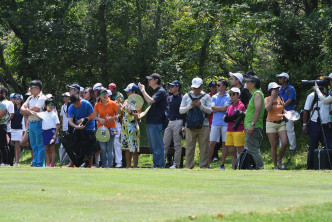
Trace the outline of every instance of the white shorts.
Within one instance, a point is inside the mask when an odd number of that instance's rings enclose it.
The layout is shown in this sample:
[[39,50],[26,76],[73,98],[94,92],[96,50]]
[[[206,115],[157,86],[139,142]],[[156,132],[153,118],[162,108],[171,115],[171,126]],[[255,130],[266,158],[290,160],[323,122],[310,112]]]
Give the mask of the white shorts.
[[225,142],[226,141],[226,137],[227,129],[228,126],[211,126],[210,139],[210,141],[218,142],[220,141],[220,137],[222,137],[222,142]]
[[11,129],[11,141],[20,141],[23,135],[23,130],[19,129]]

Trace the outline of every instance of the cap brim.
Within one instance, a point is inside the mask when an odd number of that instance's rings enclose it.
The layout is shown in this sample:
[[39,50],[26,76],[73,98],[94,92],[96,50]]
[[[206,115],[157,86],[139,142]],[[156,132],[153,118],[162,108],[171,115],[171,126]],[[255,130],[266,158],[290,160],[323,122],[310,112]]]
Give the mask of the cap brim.
[[146,76],[147,79],[154,79],[150,76]]
[[131,89],[124,89],[125,92],[127,92],[131,91]]
[[172,83],[168,83],[168,85],[170,85],[174,86],[176,84]]
[[197,86],[199,85],[191,85],[191,88],[200,88],[201,85]]

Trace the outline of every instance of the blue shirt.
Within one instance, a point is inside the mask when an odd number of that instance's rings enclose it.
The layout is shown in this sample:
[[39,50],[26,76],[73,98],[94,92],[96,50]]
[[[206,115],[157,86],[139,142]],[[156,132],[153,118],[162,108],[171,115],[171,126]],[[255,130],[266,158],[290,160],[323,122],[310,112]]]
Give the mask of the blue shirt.
[[163,122],[162,117],[165,116],[165,112],[167,104],[167,95],[166,91],[163,87],[159,86],[154,91],[152,98],[155,102],[152,104],[150,109],[146,116],[147,122],[149,124],[162,124]]
[[179,110],[183,96],[181,94],[175,95],[177,96],[171,95],[168,99],[168,116],[169,120],[182,119],[186,118],[184,117],[186,116],[181,114],[180,115]]
[[[68,118],[73,118],[74,116],[76,120],[83,119],[81,118],[89,117],[93,112],[94,114],[94,110],[92,106],[87,100],[81,99],[82,105],[78,108],[77,108],[73,106],[75,105],[71,104],[68,110]],[[95,120],[93,119],[91,120],[89,120],[84,130],[91,131],[95,130]]]
[[289,99],[293,99],[293,101],[286,107],[285,108],[286,111],[293,110],[295,109],[295,102],[294,102],[296,99],[296,93],[295,88],[288,83],[286,87],[284,89],[281,85],[280,91],[278,95],[282,97],[285,103]]
[[[220,96],[220,93],[216,94],[213,96],[212,97],[212,102],[211,100],[212,106],[230,106],[231,102],[231,100],[227,92],[224,92],[226,93],[222,96]],[[226,115],[226,110],[223,112],[215,112],[213,113],[212,126],[225,126],[229,125],[223,120],[225,113]]]

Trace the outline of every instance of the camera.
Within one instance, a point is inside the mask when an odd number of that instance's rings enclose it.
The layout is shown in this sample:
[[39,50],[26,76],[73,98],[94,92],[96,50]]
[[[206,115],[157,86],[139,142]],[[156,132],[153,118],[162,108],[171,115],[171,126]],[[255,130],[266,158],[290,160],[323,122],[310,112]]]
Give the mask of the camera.
[[329,80],[325,78],[324,79],[318,80],[301,80],[301,84],[304,86],[314,86],[315,84],[316,81],[318,86],[322,86],[327,87],[329,84]]

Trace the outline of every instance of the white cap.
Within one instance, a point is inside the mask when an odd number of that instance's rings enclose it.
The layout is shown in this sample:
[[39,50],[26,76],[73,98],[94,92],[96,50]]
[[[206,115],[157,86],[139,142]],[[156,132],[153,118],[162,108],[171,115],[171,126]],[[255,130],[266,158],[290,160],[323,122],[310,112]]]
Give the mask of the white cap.
[[240,96],[241,92],[240,89],[236,87],[232,87],[229,91],[231,91],[239,94]]
[[64,93],[63,92],[62,96],[70,97],[70,93],[68,92]]
[[111,90],[107,90],[108,96],[112,96],[112,94]]
[[54,96],[51,94],[47,94],[45,97],[48,99],[52,98]]
[[268,91],[272,89],[280,88],[280,84],[279,86],[276,82],[272,82],[270,83],[269,83],[268,87]]
[[288,79],[289,79],[289,75],[287,73],[283,72],[281,74],[277,74],[276,77],[281,78],[279,77],[284,77]]
[[84,92],[84,88],[82,87],[80,87],[80,92]]
[[329,76],[324,77],[327,78],[332,79],[332,73],[330,73]]
[[97,83],[93,86],[93,90],[97,90],[101,88],[102,86],[102,84],[101,83]]
[[198,88],[203,84],[203,80],[201,78],[197,77],[192,80],[192,84],[191,88]]
[[229,74],[230,76],[234,76],[240,81],[241,85],[243,81],[243,75],[240,73],[234,73],[230,72]]

